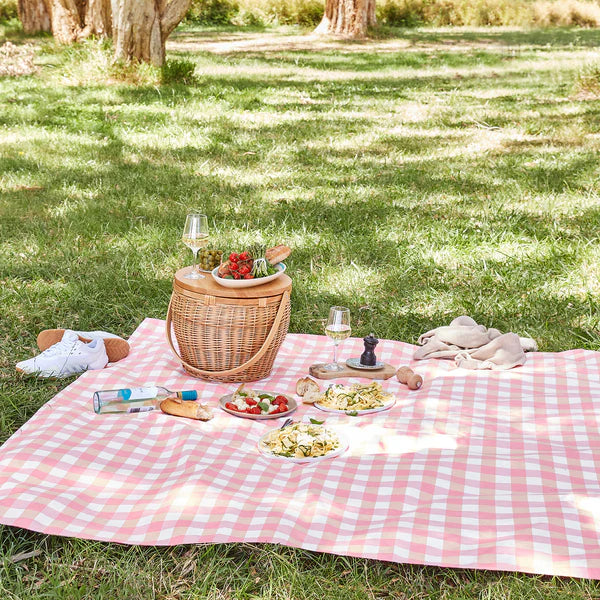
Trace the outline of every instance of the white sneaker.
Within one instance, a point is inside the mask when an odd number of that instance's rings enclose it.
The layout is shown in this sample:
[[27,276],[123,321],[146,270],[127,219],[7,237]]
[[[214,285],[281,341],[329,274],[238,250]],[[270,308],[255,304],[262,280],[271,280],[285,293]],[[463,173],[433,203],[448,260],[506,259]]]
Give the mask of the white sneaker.
[[[101,331],[93,331],[89,332],[81,331],[74,331],[82,342],[87,343],[96,339],[100,339],[104,341],[105,349],[108,356],[109,362],[116,362],[124,358],[129,354],[130,348],[128,342],[122,338],[110,333]],[[63,335],[70,330],[60,329],[48,329],[39,333],[37,339],[37,344],[40,350],[44,351],[58,342],[63,339]]]
[[35,374],[39,377],[47,377],[62,378],[81,373],[87,370],[102,369],[109,363],[103,339],[95,339],[88,343],[81,342],[76,331],[65,330],[62,340],[48,348],[36,357],[17,363],[16,370],[26,374]]

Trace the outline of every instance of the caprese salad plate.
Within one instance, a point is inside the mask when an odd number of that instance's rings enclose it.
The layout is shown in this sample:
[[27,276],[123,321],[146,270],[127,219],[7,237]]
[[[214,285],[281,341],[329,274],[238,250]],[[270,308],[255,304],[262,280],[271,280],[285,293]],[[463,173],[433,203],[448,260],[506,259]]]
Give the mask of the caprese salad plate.
[[242,389],[237,390],[234,394],[228,394],[219,399],[219,406],[225,411],[233,415],[240,417],[258,420],[273,419],[285,417],[293,413],[297,408],[297,402],[290,396],[269,391],[261,390]]

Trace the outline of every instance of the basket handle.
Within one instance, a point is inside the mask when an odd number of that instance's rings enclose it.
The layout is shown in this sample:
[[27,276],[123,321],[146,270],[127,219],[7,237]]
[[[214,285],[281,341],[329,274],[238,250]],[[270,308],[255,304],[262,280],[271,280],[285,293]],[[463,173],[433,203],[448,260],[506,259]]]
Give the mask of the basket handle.
[[210,377],[212,376],[223,377],[236,374],[241,371],[252,366],[261,359],[268,350],[270,345],[278,330],[285,311],[285,308],[290,296],[289,290],[285,290],[282,296],[280,304],[270,331],[258,352],[247,361],[241,365],[227,370],[219,371],[205,371],[191,365],[185,361],[178,353],[174,346],[171,333],[172,317],[172,306],[173,296],[171,296],[168,309],[166,321],[166,334],[167,340],[172,351],[186,369],[195,374]]

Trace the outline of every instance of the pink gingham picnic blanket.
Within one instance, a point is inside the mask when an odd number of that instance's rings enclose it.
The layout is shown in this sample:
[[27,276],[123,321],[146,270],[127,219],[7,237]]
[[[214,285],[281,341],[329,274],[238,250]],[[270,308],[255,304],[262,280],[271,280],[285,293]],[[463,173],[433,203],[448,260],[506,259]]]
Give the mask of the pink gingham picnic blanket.
[[[401,562],[450,567],[514,570],[547,574],[600,578],[600,353],[578,350],[558,354],[532,353],[524,366],[507,372],[471,371],[456,368],[451,362],[433,360],[415,365],[426,381],[420,391],[410,391],[392,378],[383,385],[399,399],[390,411],[359,417],[328,415],[311,406],[301,406],[295,416],[325,417],[328,425],[343,430],[351,445],[345,455],[309,465],[288,463],[258,455],[258,438],[281,421],[252,421],[232,416],[217,408],[217,399],[238,386],[207,383],[188,377],[166,347],[163,321],[146,319],[132,336],[130,357],[106,369],[86,373],[46,404],[0,448],[0,522],[45,533],[134,544],[163,545],[204,542],[272,542],[318,551]],[[157,411],[138,414],[96,415],[91,408],[94,390],[136,386],[155,383],[174,390],[195,389],[215,410],[215,419],[206,423],[172,417]],[[331,343],[323,336],[287,335],[270,377],[257,387],[293,394],[297,377],[306,375],[310,364],[331,358]],[[397,366],[411,363],[414,346],[385,340],[377,347],[379,357]],[[358,356],[362,350],[362,340],[350,339],[341,348],[344,356]]]

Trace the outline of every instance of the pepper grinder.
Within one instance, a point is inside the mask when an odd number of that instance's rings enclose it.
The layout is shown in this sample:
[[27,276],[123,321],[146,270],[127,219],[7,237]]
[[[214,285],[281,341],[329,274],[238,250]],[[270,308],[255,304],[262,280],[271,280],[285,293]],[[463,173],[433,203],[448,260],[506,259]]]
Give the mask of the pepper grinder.
[[379,341],[371,332],[367,337],[363,338],[364,346],[364,351],[360,358],[360,364],[363,366],[367,366],[372,367],[376,366],[377,362],[376,356],[374,350]]

